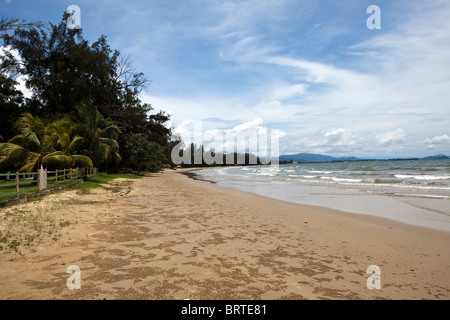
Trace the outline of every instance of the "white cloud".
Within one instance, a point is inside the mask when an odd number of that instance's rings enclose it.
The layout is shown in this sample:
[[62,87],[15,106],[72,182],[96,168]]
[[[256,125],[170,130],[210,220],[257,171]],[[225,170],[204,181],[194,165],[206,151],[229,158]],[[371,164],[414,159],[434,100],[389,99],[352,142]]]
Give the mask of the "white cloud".
[[342,128],[339,128],[339,129],[329,132],[326,133],[325,136],[324,144],[328,145],[332,147],[343,146],[349,146],[353,145],[356,141],[356,139],[355,135],[351,132]]
[[274,87],[270,98],[274,100],[284,100],[295,97],[299,95],[305,94],[308,86],[304,84],[295,84],[293,85],[281,85]]
[[[10,46],[1,46],[0,49],[0,58],[1,58],[6,55],[12,55],[13,59],[17,62],[15,63],[20,63],[22,60],[22,58],[18,50]],[[18,73],[13,70],[9,70],[11,71],[11,73],[7,73],[7,76],[11,76],[16,74]]]
[[327,132],[325,135],[325,137],[342,137],[342,136],[346,131],[345,129],[341,128],[338,129],[331,132]]
[[270,129],[262,125],[264,120],[260,118],[256,118],[252,120],[241,124],[229,129],[222,130],[211,128],[209,124],[205,121],[186,120],[176,127],[174,132],[177,136],[181,137],[186,146],[192,143],[204,146],[206,151],[213,149],[217,152],[223,152],[228,153],[236,151],[241,152],[250,152],[264,157],[268,155],[275,156],[279,156],[279,148],[278,141],[285,136],[285,132],[274,129]]
[[330,154],[340,156],[347,156],[355,154],[359,155],[361,150],[362,146],[373,145],[370,141],[373,140],[373,134],[367,131],[363,134],[342,128],[338,128],[330,131],[322,130],[310,133],[291,135],[286,135],[281,142],[281,152],[284,154],[288,154],[293,152],[300,152],[315,153]]
[[[15,81],[17,82],[16,87],[16,89],[22,92],[25,98],[31,98],[31,97],[33,93],[31,90],[26,87],[26,81],[28,80],[29,76],[20,74],[18,75],[14,72],[10,73],[7,73],[6,76],[11,77],[16,77]],[[6,54],[11,54],[17,62],[23,61],[22,60],[22,58],[18,50],[15,49],[10,46],[4,46],[0,47],[0,58]]]
[[26,98],[31,98],[34,92],[26,87],[26,82],[28,79],[29,78],[28,75],[21,75],[16,79],[17,85],[16,83],[16,88],[24,94],[22,95]]
[[263,119],[261,118],[256,118],[253,120],[236,126],[231,130],[239,132],[242,131],[244,131],[250,129],[259,129],[263,127],[259,126],[263,123]]
[[450,137],[446,134],[445,134],[441,136],[436,136],[431,139],[426,139],[426,143],[431,144],[450,144]]
[[341,84],[347,83],[352,84],[357,84],[364,79],[368,80],[371,77],[352,71],[338,68],[332,65],[309,61],[301,59],[297,59],[280,56],[273,56],[265,58],[265,62],[277,65],[297,68],[306,72],[304,81],[305,80],[312,83],[318,83]]
[[382,134],[378,135],[377,136],[376,138],[379,144],[383,146],[394,144],[398,144],[403,143],[406,141],[406,135],[403,129],[402,128],[398,128],[398,129]]

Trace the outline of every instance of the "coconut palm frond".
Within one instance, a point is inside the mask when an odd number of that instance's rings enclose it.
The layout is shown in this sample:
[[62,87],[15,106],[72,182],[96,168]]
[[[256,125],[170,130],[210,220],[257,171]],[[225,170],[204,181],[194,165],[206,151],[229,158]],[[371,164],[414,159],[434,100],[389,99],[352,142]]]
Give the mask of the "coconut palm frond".
[[110,137],[115,134],[120,134],[121,132],[121,131],[118,126],[112,125],[114,126],[109,126],[104,129],[103,129],[98,132],[98,136],[101,137],[106,138]]
[[101,143],[99,143],[96,150],[96,157],[100,162],[98,163],[102,163],[109,160],[110,159],[111,147],[105,144]]
[[75,152],[80,145],[87,140],[83,137],[79,136],[75,136],[70,143],[68,147],[68,152],[70,153]]
[[[96,166],[112,161],[117,162],[121,160],[119,153],[119,144],[115,139],[121,132],[117,126],[113,125],[103,128],[102,124],[104,123],[103,118],[96,106],[92,101],[84,101],[77,106],[78,115],[77,130],[85,139],[84,142],[83,147],[88,150],[88,153]],[[75,147],[70,149],[70,153],[77,151]],[[74,146],[79,142],[74,138]]]
[[11,166],[16,168],[21,166],[27,159],[30,152],[26,149],[19,145],[11,143],[0,143],[0,151],[1,161],[2,165]]
[[109,138],[99,138],[100,143],[105,145],[113,149],[119,149],[119,145],[117,141],[115,139]]
[[25,163],[18,171],[21,172],[30,172],[37,171],[39,167],[39,166],[42,162],[41,161],[41,154],[33,152],[29,152],[28,156]]
[[34,132],[30,132],[25,136],[23,141],[24,145],[23,146],[29,149],[34,151],[39,152],[41,147],[41,142],[38,136]]
[[62,119],[58,120],[57,120],[48,125],[47,130],[54,130],[58,132],[66,132],[70,133],[75,127],[75,123],[70,120]]
[[50,153],[45,156],[43,160],[45,161],[45,158],[55,156],[64,155],[64,152],[57,150],[59,151],[55,151]]
[[71,155],[70,157],[72,158],[74,166],[83,168],[86,167],[93,167],[93,162],[89,157],[82,155]]
[[42,121],[38,116],[34,116],[29,113],[25,113],[17,120],[14,127],[16,131],[20,134],[24,136],[26,136],[31,133],[35,133],[38,138],[40,139],[44,137],[46,130],[45,124]]
[[60,151],[57,151],[52,153],[45,156],[42,160],[42,162],[46,164],[46,165],[64,167],[71,167],[73,163],[73,161],[71,157],[64,154]]
[[[21,146],[25,145],[24,144],[25,139],[23,135],[17,135],[15,136],[9,140],[7,141],[10,143],[15,144]],[[26,146],[26,143],[25,144]]]
[[84,124],[88,127],[90,131],[95,132],[96,129],[99,121],[100,115],[98,111],[96,106],[90,101],[84,101],[78,105],[77,108],[78,113]]
[[68,152],[70,144],[71,144],[71,139],[68,133],[66,132],[59,136],[58,143],[59,147],[60,145],[61,150],[65,152],[66,153]]
[[112,150],[111,155],[111,157],[115,164],[118,165],[122,159],[118,151],[116,150]]

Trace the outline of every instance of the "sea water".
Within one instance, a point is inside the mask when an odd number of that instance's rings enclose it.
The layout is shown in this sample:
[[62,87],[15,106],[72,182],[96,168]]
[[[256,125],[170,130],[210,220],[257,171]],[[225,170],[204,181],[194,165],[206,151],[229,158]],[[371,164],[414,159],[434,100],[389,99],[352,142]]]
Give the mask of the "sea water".
[[450,232],[450,160],[399,160],[359,161],[293,164],[284,164],[268,166],[248,166],[224,167],[202,170],[198,173],[201,178],[215,182],[221,186],[243,191],[253,192],[281,200],[304,204],[324,206],[349,212],[373,215],[395,220],[401,222]]

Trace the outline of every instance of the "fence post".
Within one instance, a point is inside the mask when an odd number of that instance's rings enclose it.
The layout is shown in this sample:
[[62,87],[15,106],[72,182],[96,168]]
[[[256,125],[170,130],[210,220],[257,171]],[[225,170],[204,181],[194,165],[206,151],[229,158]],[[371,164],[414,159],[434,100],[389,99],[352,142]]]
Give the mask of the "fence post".
[[58,169],[56,169],[55,174],[55,187],[57,185],[58,179]]
[[37,191],[40,192],[40,171],[38,168],[37,177]]
[[45,190],[47,190],[48,181],[47,168],[45,170]]
[[16,196],[18,199],[19,195],[19,176],[17,171],[16,176],[16,194],[17,192]]

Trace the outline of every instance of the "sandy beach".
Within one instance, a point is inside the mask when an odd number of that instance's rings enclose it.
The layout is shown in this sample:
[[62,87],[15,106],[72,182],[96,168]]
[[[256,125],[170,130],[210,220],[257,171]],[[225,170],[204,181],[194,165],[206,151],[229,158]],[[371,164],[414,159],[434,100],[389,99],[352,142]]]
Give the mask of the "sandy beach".
[[[342,212],[320,207],[301,205],[266,198],[258,195],[226,189],[205,181],[193,180],[177,171],[167,170],[165,172],[136,180],[115,181],[116,185],[105,189],[70,190],[48,196],[40,200],[0,210],[1,233],[26,234],[30,239],[21,239],[20,251],[6,250],[0,251],[0,299],[176,299],[258,299],[450,299],[450,233],[405,225],[385,219]],[[381,271],[381,289],[368,290],[366,282],[371,275],[365,272],[370,265],[378,265]],[[67,267],[77,265],[81,271],[81,288],[70,290],[67,286]],[[119,190],[132,187],[131,193],[121,196],[116,195]],[[21,233],[21,226],[28,220],[28,230]]]

